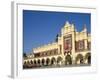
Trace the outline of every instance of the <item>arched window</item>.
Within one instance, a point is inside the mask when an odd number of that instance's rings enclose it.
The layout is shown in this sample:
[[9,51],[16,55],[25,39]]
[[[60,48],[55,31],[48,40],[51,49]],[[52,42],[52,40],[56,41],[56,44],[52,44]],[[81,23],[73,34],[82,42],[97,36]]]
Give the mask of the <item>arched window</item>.
[[38,64],[40,64],[40,59],[38,59]]
[[83,59],[83,55],[82,54],[78,54],[76,58],[76,64],[83,64],[84,63]]
[[53,57],[51,60],[51,65],[55,65],[56,63],[56,59]]
[[34,64],[36,64],[36,60],[34,60]]
[[58,65],[62,65],[62,57],[59,56],[57,59],[57,63]]
[[33,61],[31,59],[30,63],[33,64]]
[[85,62],[86,60],[88,64],[91,64],[91,53],[87,53],[85,56]]
[[46,60],[42,59],[42,65],[44,65],[45,61]]
[[66,55],[65,60],[65,65],[69,64],[70,66],[72,63],[72,59],[70,55]]
[[50,63],[50,59],[48,57],[46,60],[46,65],[49,65]]

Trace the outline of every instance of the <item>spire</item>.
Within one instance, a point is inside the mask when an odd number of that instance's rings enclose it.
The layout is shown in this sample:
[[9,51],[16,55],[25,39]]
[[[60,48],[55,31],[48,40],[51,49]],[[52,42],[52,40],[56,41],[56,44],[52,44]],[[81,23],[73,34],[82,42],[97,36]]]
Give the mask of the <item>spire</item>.
[[70,25],[70,24],[67,20],[64,27],[69,27]]
[[87,32],[87,29],[86,24],[84,24],[83,29],[84,32]]
[[70,22],[66,21],[66,25],[69,25],[69,23]]
[[74,28],[74,24],[70,25],[73,27],[71,28]]

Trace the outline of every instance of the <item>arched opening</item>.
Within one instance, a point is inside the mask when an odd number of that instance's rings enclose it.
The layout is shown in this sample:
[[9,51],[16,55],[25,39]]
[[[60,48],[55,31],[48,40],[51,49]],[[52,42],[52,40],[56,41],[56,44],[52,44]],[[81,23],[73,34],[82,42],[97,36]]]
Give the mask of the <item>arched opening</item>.
[[31,63],[32,62],[28,60],[27,63],[26,67],[29,68],[30,68]]
[[70,55],[67,55],[65,58],[65,65],[69,64],[70,66],[72,63],[72,59]]
[[28,64],[26,63],[28,62],[24,61],[24,65]]
[[50,59],[48,57],[46,60],[46,65],[48,66],[50,63]]
[[30,64],[29,60],[28,62],[27,60],[27,64]]
[[30,64],[33,64],[33,61],[31,59]]
[[34,65],[36,65],[36,60],[34,60]]
[[57,59],[57,64],[61,66],[62,64],[62,57],[59,56]]
[[83,64],[84,63],[83,59],[83,55],[82,54],[78,54],[76,58],[76,64]]
[[30,59],[28,67],[31,68],[33,67],[33,61],[31,60]]
[[27,68],[27,62],[25,61],[23,65],[23,68]]
[[44,65],[45,64],[45,60],[43,58],[42,60],[42,65]]
[[85,56],[85,59],[86,63],[91,64],[91,53],[87,53]]
[[56,59],[53,57],[51,60],[51,65],[56,65]]
[[37,61],[40,66],[40,59],[37,60],[39,61]]
[[37,62],[36,67],[40,67],[40,59],[38,59]]

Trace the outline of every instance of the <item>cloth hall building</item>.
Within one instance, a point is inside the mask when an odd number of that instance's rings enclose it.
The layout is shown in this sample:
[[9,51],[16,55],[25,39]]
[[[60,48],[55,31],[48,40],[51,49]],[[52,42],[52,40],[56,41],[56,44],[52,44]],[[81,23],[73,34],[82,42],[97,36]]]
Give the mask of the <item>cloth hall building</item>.
[[23,64],[23,68],[33,68],[37,67],[52,66],[50,67],[55,66],[64,66],[71,65],[69,66],[73,65],[75,66],[76,65],[87,65],[85,64],[90,65],[91,63],[91,37],[90,33],[88,33],[86,26],[86,25],[83,26],[83,30],[79,32],[75,29],[75,25],[73,24],[68,23],[70,22],[66,22],[64,26],[65,27],[62,27],[60,35],[57,36],[57,40],[55,42],[48,44],[35,48],[33,48],[33,51],[31,55],[28,55],[25,59],[24,57]]

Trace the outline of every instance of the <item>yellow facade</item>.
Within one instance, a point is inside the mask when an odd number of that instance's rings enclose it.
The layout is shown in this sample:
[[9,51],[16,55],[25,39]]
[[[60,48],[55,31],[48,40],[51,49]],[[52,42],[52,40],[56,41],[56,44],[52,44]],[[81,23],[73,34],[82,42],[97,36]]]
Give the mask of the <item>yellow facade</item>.
[[62,27],[60,35],[57,37],[57,41],[56,41],[52,43],[48,44],[35,48],[33,48],[33,52],[32,53],[34,54],[28,55],[28,57],[24,59],[23,64],[26,65],[32,65],[30,66],[34,65],[33,67],[51,66],[60,66],[75,65],[82,65],[89,64],[87,65],[91,64],[91,46],[90,48],[91,44],[91,36],[87,31],[86,25],[83,26],[83,30],[80,32],[79,32],[75,29],[75,25],[73,24],[68,23],[70,22],[66,22],[64,26],[65,27]]

